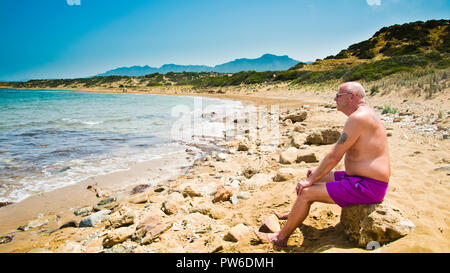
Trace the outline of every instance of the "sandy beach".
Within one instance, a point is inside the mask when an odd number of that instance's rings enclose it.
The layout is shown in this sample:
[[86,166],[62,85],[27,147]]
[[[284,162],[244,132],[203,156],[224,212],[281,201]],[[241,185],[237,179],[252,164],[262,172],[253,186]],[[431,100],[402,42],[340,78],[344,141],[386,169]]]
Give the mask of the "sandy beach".
[[[345,115],[335,110],[333,97],[337,90],[331,89],[323,91],[305,90],[283,86],[273,87],[257,86],[255,91],[244,88],[231,88],[223,90],[225,94],[211,93],[199,93],[188,88],[162,89],[135,92],[157,94],[201,96],[239,100],[254,106],[277,106],[282,114],[299,110],[307,111],[307,117],[300,125],[284,122],[279,123],[280,136],[278,145],[255,144],[255,139],[250,136],[251,148],[247,151],[238,151],[239,138],[215,143],[225,150],[220,155],[216,152],[195,161],[187,153],[170,155],[166,158],[137,164],[128,170],[92,178],[80,183],[32,197],[0,208],[0,235],[2,239],[0,252],[182,252],[370,252],[349,241],[339,223],[341,208],[336,205],[314,203],[307,219],[292,235],[286,248],[280,248],[267,244],[255,243],[255,236],[250,233],[236,242],[224,239],[231,228],[242,224],[251,229],[259,228],[263,220],[275,211],[288,211],[295,200],[295,184],[306,176],[306,171],[320,163],[306,163],[280,164],[280,153],[292,146],[292,136],[295,131],[303,136],[318,128],[334,128],[341,131],[346,119]],[[368,96],[366,101],[370,106],[378,109],[388,133],[392,175],[385,200],[401,210],[416,225],[413,232],[376,250],[383,253],[412,252],[450,252],[450,220],[448,206],[450,198],[450,147],[448,138],[450,93],[448,88],[430,99],[406,93],[398,92]],[[124,211],[132,211],[133,221],[117,228],[111,228],[111,218],[93,227],[74,227],[58,228],[72,220],[77,225],[86,215],[75,216],[73,211],[86,206],[94,206],[100,201],[111,196],[115,197],[114,204],[110,206],[112,219]],[[136,239],[140,225],[150,214],[160,231],[155,237],[145,243]],[[256,164],[256,173],[270,177],[269,182],[257,187],[243,187],[250,179],[244,175],[250,163]],[[230,186],[233,190],[234,201],[212,202],[218,186]],[[303,153],[314,153],[320,161],[333,144],[320,145],[307,145],[298,149]],[[276,182],[272,179],[283,167],[295,170],[294,175],[284,182]],[[54,215],[47,223],[22,231],[16,229],[35,219],[41,219]],[[381,114],[381,108],[388,105],[399,110],[394,114]],[[144,184],[152,185],[136,194],[131,195],[132,188]],[[112,90],[72,90],[79,92],[116,92]],[[104,243],[114,236],[122,238],[112,245]],[[165,167],[166,161],[171,161],[174,167],[170,170]],[[232,183],[236,179],[241,185],[233,188]],[[344,165],[341,161],[335,170],[342,170]],[[135,201],[137,196],[143,200]]]

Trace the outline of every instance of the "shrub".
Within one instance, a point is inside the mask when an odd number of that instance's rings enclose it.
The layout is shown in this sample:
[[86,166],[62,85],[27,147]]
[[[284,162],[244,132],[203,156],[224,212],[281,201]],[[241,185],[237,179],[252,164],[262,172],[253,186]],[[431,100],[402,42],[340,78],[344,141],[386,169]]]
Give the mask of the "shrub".
[[164,86],[164,84],[160,82],[155,81],[151,81],[149,82],[148,82],[146,86],[150,87],[155,86]]
[[379,93],[379,87],[375,85],[376,86],[371,87],[370,92],[370,96],[372,96],[378,93]]
[[386,59],[369,63],[365,63],[352,68],[343,77],[344,81],[365,80],[369,81],[376,80],[388,75],[400,72],[413,70],[414,67],[427,65],[430,62],[421,54],[419,55],[412,55],[396,56]]
[[273,81],[289,81],[294,80],[299,77],[301,71],[289,70],[287,71],[280,71],[273,74]]
[[392,108],[388,105],[389,106],[385,106],[382,111],[382,115],[383,114],[389,113],[394,114],[398,112],[398,109],[394,108]]

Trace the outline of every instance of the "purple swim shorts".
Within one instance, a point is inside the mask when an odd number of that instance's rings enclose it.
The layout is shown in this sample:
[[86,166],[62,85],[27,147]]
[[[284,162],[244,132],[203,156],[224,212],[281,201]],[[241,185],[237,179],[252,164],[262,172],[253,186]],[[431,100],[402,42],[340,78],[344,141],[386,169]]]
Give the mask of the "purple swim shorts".
[[335,171],[334,173],[335,181],[327,182],[326,186],[328,193],[335,203],[342,207],[344,207],[355,204],[369,204],[378,203],[382,201],[386,193],[389,183],[361,176],[348,176],[345,171]]

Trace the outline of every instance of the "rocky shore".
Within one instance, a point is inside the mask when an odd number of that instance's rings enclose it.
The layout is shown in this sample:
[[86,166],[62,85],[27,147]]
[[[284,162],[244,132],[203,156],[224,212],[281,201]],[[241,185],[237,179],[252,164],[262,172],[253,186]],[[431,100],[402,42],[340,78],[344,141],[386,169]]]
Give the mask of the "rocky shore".
[[[0,252],[86,252],[90,253],[197,252],[362,252],[370,251],[387,252],[448,252],[450,243],[448,201],[450,197],[450,165],[448,138],[449,104],[448,91],[438,99],[446,110],[441,112],[432,106],[435,101],[409,97],[378,96],[368,99],[368,103],[377,110],[385,124],[389,141],[392,175],[386,199],[383,204],[342,210],[336,205],[315,203],[304,223],[293,233],[285,249],[261,243],[255,235],[253,230],[272,231],[279,229],[284,223],[272,213],[288,211],[295,200],[295,184],[306,177],[307,169],[315,167],[339,137],[346,117],[336,111],[331,97],[335,92],[322,93],[304,92],[301,98],[294,91],[272,90],[256,95],[237,92],[215,97],[242,99],[261,105],[277,106],[277,111],[269,109],[261,119],[268,121],[254,125],[243,117],[235,120],[237,130],[244,133],[224,132],[224,138],[214,143],[221,149],[198,159],[180,175],[157,184],[143,183],[126,190],[111,192],[98,185],[84,184],[80,191],[86,200],[62,213],[41,213],[0,234]],[[2,217],[19,204],[6,204],[0,211],[0,222],[10,221]],[[382,112],[386,104],[397,107],[397,112]],[[345,169],[341,161],[335,170]],[[371,242],[379,243],[374,248],[368,247]]]

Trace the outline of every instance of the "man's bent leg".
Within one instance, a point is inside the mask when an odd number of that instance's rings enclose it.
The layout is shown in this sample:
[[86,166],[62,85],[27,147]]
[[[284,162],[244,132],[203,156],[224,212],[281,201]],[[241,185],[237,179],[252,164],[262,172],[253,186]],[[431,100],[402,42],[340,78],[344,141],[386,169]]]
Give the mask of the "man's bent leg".
[[[334,171],[332,171],[330,172],[319,180],[319,181],[314,184],[315,185],[323,184],[324,186],[326,183],[327,182],[333,181],[335,180]],[[282,213],[276,212],[273,213],[281,220],[283,220],[288,219],[289,213],[289,212]],[[325,190],[326,192],[326,187]]]
[[262,240],[268,242],[281,246],[286,246],[288,240],[290,236],[293,232],[306,218],[309,213],[309,210],[312,203],[316,201],[326,203],[335,203],[328,194],[325,183],[318,183],[320,184],[315,184],[309,187],[303,188],[301,192],[297,197],[296,201],[293,206],[289,214],[287,221],[281,230],[275,233],[271,234],[265,234],[257,233],[258,237]]

